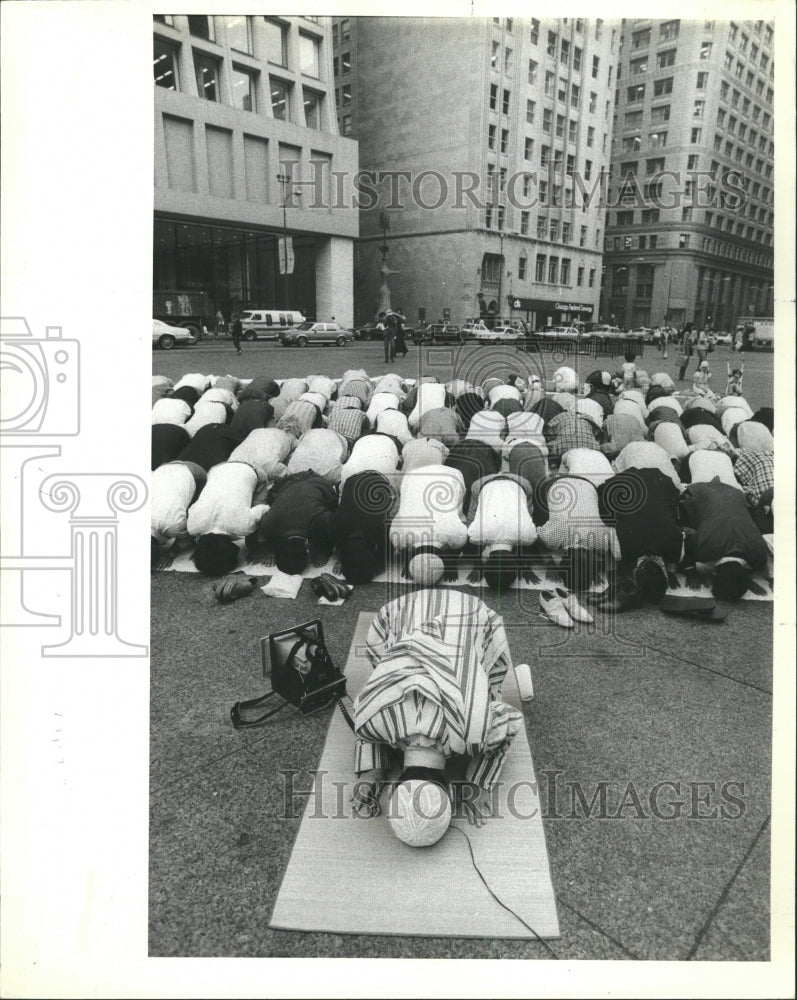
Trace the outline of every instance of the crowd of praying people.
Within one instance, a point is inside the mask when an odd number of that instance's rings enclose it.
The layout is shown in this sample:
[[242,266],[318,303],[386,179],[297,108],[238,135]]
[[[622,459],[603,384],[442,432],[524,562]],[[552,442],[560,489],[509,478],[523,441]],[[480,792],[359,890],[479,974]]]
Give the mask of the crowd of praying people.
[[392,373],[372,378],[362,369],[347,370],[339,380],[322,375],[280,379],[187,374],[174,384],[165,376],[153,376],[151,526],[153,566],[192,545],[196,570],[215,578],[232,572],[242,562],[271,557],[282,574],[300,574],[335,554],[345,580],[354,585],[370,583],[393,560],[405,580],[428,588],[455,578],[463,555],[474,564],[468,582],[504,590],[543,567],[548,578],[562,582],[539,592],[542,612],[564,628],[593,618],[581,602],[598,575],[612,565],[614,583],[603,596],[603,607],[621,610],[661,601],[677,570],[700,574],[719,601],[740,599],[766,567],[773,528],[774,463],[773,409],[754,411],[730,376],[725,396],[713,392],[706,376],[681,393],[667,373],[648,374],[628,359],[618,371],[594,370],[581,385],[574,369],[563,365],[547,380],[522,368],[476,382],[457,377],[443,384],[431,375],[410,381]]

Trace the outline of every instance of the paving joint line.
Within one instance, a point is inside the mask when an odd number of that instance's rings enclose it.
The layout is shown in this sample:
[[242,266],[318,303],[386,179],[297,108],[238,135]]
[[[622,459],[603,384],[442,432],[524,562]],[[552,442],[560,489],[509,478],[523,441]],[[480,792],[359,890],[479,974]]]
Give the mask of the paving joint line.
[[762,834],[772,818],[768,813],[749,846],[717,900],[715,904],[698,933],[690,949],[685,958],[686,962],[692,960],[695,954],[720,908],[726,899],[739,874],[756,846]]
[[[641,957],[633,952],[610,934],[575,907],[569,904],[561,898],[557,898],[557,904],[569,910],[610,941],[632,960],[641,961]],[[560,954],[560,958],[566,957]]]
[[723,677],[741,685],[771,696],[773,692],[769,689],[761,687],[753,683],[693,661],[679,655],[660,648],[644,641],[642,645],[659,653],[664,656],[668,656],[681,662],[705,671],[710,672],[717,676]]

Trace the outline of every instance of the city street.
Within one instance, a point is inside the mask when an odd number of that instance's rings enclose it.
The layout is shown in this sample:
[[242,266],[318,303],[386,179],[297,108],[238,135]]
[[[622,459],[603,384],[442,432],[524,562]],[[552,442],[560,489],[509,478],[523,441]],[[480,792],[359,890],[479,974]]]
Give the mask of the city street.
[[[618,616],[607,636],[588,628],[564,634],[543,617],[527,591],[494,592],[477,591],[506,621],[514,661],[531,663],[536,698],[524,704],[526,727],[544,808],[543,819],[562,934],[549,944],[559,959],[765,960],[769,957],[769,861],[773,604],[754,600],[735,603],[724,624],[703,624],[666,616],[654,607]],[[293,956],[550,958],[540,942],[311,934],[270,930],[268,922],[299,824],[303,801],[286,810],[285,770],[295,770],[295,788],[308,788],[319,761],[332,708],[306,719],[286,709],[260,729],[235,732],[228,721],[232,703],[263,693],[258,640],[277,628],[321,617],[334,663],[344,664],[359,611],[377,611],[388,597],[382,585],[359,586],[343,607],[320,607],[306,582],[294,602],[269,600],[259,592],[228,606],[216,604],[209,580],[193,574],[152,573],[150,894],[150,954],[154,956]],[[175,378],[186,372],[283,377],[318,372],[338,377],[348,368],[363,366],[373,376],[392,369],[406,376],[476,372],[485,378],[491,365],[504,372],[516,352],[480,347],[411,349],[407,358],[385,366],[381,344],[356,342],[344,348],[286,349],[271,343],[244,344],[239,358],[229,341],[153,353],[153,372]],[[754,407],[772,403],[772,354],[744,354],[746,395]],[[640,367],[677,374],[677,350],[662,367],[658,350],[647,346]],[[622,359],[578,359],[581,378],[597,367],[616,368]],[[723,386],[727,347],[710,355],[717,383]]]

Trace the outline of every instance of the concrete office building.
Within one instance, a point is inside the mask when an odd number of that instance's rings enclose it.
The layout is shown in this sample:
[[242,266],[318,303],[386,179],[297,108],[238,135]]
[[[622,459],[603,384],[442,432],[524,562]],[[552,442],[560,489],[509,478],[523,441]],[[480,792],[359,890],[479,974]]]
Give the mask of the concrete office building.
[[[358,212],[344,202],[332,203],[332,170],[351,176],[357,170],[357,143],[339,136],[332,81],[331,20],[327,17],[161,15],[154,17],[155,147],[154,292],[162,294],[168,312],[205,311],[211,318],[219,308],[227,319],[232,311],[244,307],[299,308],[307,315],[349,324],[353,321],[352,276],[353,241],[358,232]],[[292,239],[294,270],[287,277],[280,272],[277,240],[285,230]],[[290,176],[292,181],[280,182],[277,175]]]
[[578,196],[578,181],[589,189],[608,165],[619,24],[576,18],[542,21],[531,18],[410,18],[354,17],[333,19],[333,49],[340,131],[359,140],[361,170],[377,172],[375,183],[362,182],[360,238],[355,251],[355,310],[358,321],[372,320],[379,297],[385,220],[391,303],[414,321],[445,319],[460,322],[483,313],[521,318],[536,328],[544,324],[596,319],[604,238],[603,209],[597,197],[586,207]]
[[731,330],[740,314],[773,315],[773,25],[762,21],[678,21],[631,20],[624,22],[617,84],[602,309],[606,319],[626,328],[692,322],[719,330]]

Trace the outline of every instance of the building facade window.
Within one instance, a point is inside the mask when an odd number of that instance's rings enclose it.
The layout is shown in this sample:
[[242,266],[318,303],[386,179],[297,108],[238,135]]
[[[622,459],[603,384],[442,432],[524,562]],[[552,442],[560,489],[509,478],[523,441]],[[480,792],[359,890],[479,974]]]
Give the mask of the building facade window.
[[218,102],[219,98],[218,63],[216,59],[203,53],[194,52],[194,63],[198,96],[212,102]]
[[305,89],[303,93],[303,98],[305,117],[305,124],[307,128],[321,129],[321,111],[322,95],[312,90]]
[[264,28],[264,33],[266,45],[266,57],[268,62],[285,67],[288,65],[287,52],[287,27],[279,23],[265,19]]
[[671,49],[657,53],[657,68],[665,68],[674,65],[676,56],[676,49]]
[[177,91],[179,87],[176,49],[172,46],[164,43],[159,39],[155,39],[154,43],[153,60],[154,81],[155,85],[169,90]]
[[536,256],[535,273],[535,280],[538,282],[545,282],[545,277],[546,257],[543,253]]
[[251,17],[242,15],[226,16],[225,21],[228,44],[234,50],[252,55],[253,52]]
[[233,106],[242,110],[255,112],[257,110],[256,103],[256,74],[235,66],[231,70]]
[[570,274],[571,260],[568,258],[563,258],[561,262],[560,273],[560,284],[567,285],[570,283]]
[[548,283],[553,284],[558,283],[559,257],[551,256],[548,262]]
[[680,22],[676,19],[671,21],[662,23],[659,28],[659,42],[663,41],[672,40],[678,37],[679,31],[679,26]]
[[289,86],[285,83],[272,77],[270,80],[270,87],[272,115],[275,119],[286,121],[290,121],[289,108]]
[[529,229],[530,213],[527,211],[521,211],[520,231],[522,235],[528,235]]
[[209,41],[215,41],[215,32],[213,15],[188,15],[188,22],[190,34],[196,37],[202,38]]
[[528,124],[533,124],[535,120],[536,106],[536,102],[531,100],[527,100],[526,113],[526,120]]
[[518,263],[518,276],[519,280],[525,280],[527,271],[527,258],[520,256]]
[[302,74],[308,76],[318,79],[320,75],[319,42],[316,38],[300,33],[299,38],[299,48],[300,70]]

